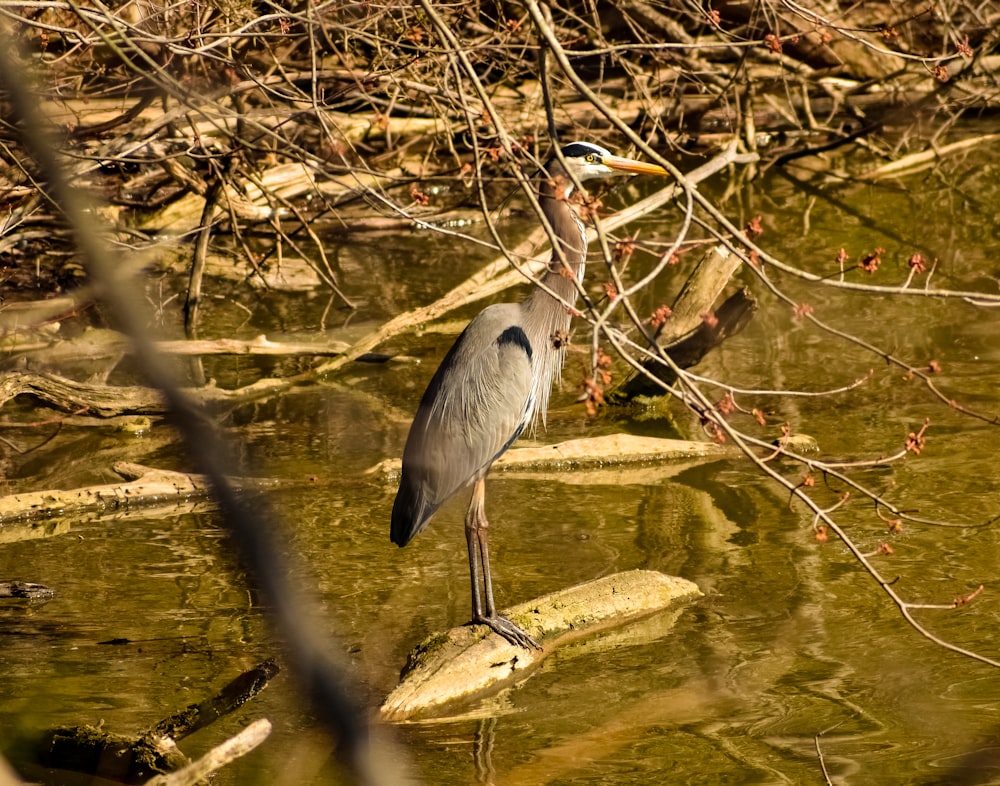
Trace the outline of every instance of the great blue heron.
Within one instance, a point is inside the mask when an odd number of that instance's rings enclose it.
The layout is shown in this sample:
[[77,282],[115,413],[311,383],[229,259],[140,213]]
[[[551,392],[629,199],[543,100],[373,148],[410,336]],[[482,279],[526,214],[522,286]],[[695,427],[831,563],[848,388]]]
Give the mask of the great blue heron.
[[587,245],[584,223],[569,199],[576,182],[607,178],[619,173],[668,174],[659,166],[612,155],[608,150],[592,143],[578,142],[562,147],[562,156],[550,159],[540,180],[538,202],[560,246],[541,281],[545,288],[536,288],[523,302],[490,305],[472,320],[453,345],[430,382],[417,411],[404,450],[400,484],[391,515],[391,541],[402,547],[424,528],[437,509],[460,488],[474,485],[465,523],[472,592],[472,624],[484,624],[516,646],[540,648],[524,630],[496,613],[488,552],[488,523],[485,513],[485,478],[493,462],[509,448],[527,426],[544,417],[553,381],[560,376],[571,315],[567,305],[577,302],[576,279],[582,282]]

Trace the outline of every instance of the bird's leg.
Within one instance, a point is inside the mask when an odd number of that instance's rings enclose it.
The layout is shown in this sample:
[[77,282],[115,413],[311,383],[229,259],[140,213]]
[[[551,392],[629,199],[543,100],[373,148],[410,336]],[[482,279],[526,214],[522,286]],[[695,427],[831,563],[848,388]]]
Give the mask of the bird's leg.
[[466,536],[471,583],[472,613],[472,621],[475,622],[484,617],[480,592],[479,561],[478,551],[479,547],[476,529],[477,521],[475,514],[478,498],[481,506],[484,495],[484,484],[482,479],[475,484],[471,503],[465,519],[465,530]]
[[[533,648],[541,650],[540,645],[521,628],[509,620],[497,614],[493,595],[488,546],[488,521],[485,514],[485,478],[480,478],[475,481],[472,498],[465,522],[466,533],[472,589],[472,624],[485,624],[509,642],[526,649]],[[480,594],[480,582],[479,567],[481,563],[482,569],[483,594],[485,598],[485,610],[483,606],[483,598]]]

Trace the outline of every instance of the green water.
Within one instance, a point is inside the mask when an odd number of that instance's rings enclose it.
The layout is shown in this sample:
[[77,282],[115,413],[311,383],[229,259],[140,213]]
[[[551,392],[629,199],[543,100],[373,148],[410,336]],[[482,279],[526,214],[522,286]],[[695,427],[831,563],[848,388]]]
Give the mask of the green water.
[[[804,510],[742,458],[662,468],[492,477],[488,484],[498,601],[505,605],[619,570],[653,568],[694,580],[706,598],[681,612],[672,627],[651,622],[554,655],[531,680],[460,721],[404,725],[391,731],[413,777],[427,783],[567,784],[628,783],[755,784],[824,782],[817,746],[834,783],[994,783],[1000,776],[994,749],[1000,717],[1000,672],[947,651],[919,637],[836,539],[817,544]],[[206,696],[246,668],[283,651],[208,507],[152,518],[81,518],[60,534],[0,545],[0,578],[44,582],[58,593],[47,602],[0,601],[0,733],[5,737],[59,724],[94,723],[127,734]],[[402,551],[387,540],[394,485],[365,471],[401,451],[416,402],[454,335],[430,332],[397,338],[383,349],[420,361],[352,366],[324,384],[236,409],[218,419],[235,453],[233,474],[278,479],[266,497],[281,519],[280,542],[296,557],[328,629],[351,664],[351,678],[376,701],[393,687],[407,652],[428,633],[466,621],[469,603],[462,523],[465,498],[448,503],[425,532]],[[744,395],[739,403],[769,410],[768,426],[736,425],[772,439],[783,421],[818,439],[823,458],[870,458],[894,453],[926,417],[931,420],[926,451],[889,467],[857,469],[852,476],[915,514],[959,526],[906,525],[891,537],[869,503],[854,497],[837,518],[868,551],[888,540],[896,553],[873,559],[909,600],[944,604],[984,583],[983,596],[961,610],[916,612],[933,631],[958,645],[998,658],[996,565],[998,561],[996,427],[958,414],[874,355],[799,322],[748,274],[740,274],[762,302],[753,324],[698,366],[698,372],[747,387],[819,390],[844,386],[874,370],[868,383],[837,396],[791,399]],[[997,155],[980,149],[939,176],[921,175],[886,186],[820,186],[818,195],[775,175],[737,189],[723,207],[740,224],[762,213],[766,249],[813,272],[833,272],[841,245],[856,259],[876,245],[887,248],[876,283],[901,283],[913,252],[940,260],[933,284],[993,293],[998,289]],[[430,301],[475,271],[491,255],[424,233],[354,238],[337,252],[341,282],[361,306],[351,315],[315,295],[244,295],[215,283],[201,335],[250,338],[259,334],[361,335],[398,312]],[[935,379],[947,395],[990,415],[998,412],[1000,312],[960,303],[847,294],[773,277],[825,320],[919,366],[936,358],[944,370]],[[195,756],[259,716],[275,725],[271,740],[218,778],[224,784],[339,782],[328,743],[284,672],[260,697],[180,746]],[[141,438],[71,427],[33,453],[6,455],[8,490],[67,488],[112,481],[111,465],[122,458],[177,470],[189,466],[167,425]],[[570,358],[566,388],[554,401],[545,441],[623,430],[641,434],[700,436],[696,419],[674,405],[671,420],[636,412],[589,417],[573,399],[583,360]],[[302,360],[206,360],[206,374],[226,387],[297,370]],[[683,264],[640,298],[640,313],[650,312],[679,286]],[[644,221],[643,239],[669,239],[675,216]],[[843,488],[819,481],[816,498],[833,505]],[[982,754],[969,781],[958,778],[964,756]],[[3,435],[29,446],[38,440],[11,428]],[[603,280],[595,265],[588,281],[597,293]],[[8,418],[35,419],[31,412],[9,408]],[[29,776],[57,784],[66,778],[34,772]],[[803,469],[786,463],[781,472],[797,478]]]

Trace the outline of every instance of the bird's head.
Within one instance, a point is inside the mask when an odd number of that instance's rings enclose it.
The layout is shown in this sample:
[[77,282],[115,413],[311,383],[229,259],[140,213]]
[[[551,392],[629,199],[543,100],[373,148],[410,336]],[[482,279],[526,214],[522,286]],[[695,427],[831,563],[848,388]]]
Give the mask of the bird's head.
[[[588,142],[574,142],[563,147],[561,151],[565,164],[565,168],[580,182],[596,179],[604,179],[620,174],[655,174],[664,175],[668,174],[667,170],[657,165],[617,156],[601,146]],[[553,163],[559,160],[553,158]]]

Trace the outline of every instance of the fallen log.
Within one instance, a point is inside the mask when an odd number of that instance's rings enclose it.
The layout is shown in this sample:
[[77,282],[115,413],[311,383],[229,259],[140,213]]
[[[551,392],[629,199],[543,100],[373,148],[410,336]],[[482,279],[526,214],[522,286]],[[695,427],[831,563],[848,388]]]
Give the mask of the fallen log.
[[15,521],[28,521],[81,514],[90,511],[112,511],[205,498],[210,492],[207,481],[199,475],[158,469],[121,461],[112,468],[125,479],[122,483],[107,484],[68,490],[53,489],[9,495],[0,498],[0,525]]
[[[350,348],[347,342],[331,339],[302,341],[292,338],[275,341],[262,334],[252,339],[191,339],[158,341],[153,344],[158,352],[176,356],[236,355],[243,356],[289,356],[293,355],[336,356]],[[80,335],[69,339],[49,337],[45,340],[11,334],[0,341],[0,349],[8,353],[42,352],[46,363],[53,363],[112,357],[131,352],[134,346],[130,339],[118,331],[102,328],[86,328]],[[369,360],[387,360],[387,355],[372,355]]]
[[618,627],[698,598],[703,594],[693,582],[653,571],[634,570],[601,578],[520,604],[502,612],[541,644],[542,651],[528,650],[511,644],[484,626],[462,626],[431,636],[413,650],[403,671],[400,684],[388,695],[379,711],[383,719],[395,722],[441,716],[460,711],[469,703],[526,680],[541,661],[557,648],[598,631]]
[[[299,162],[274,167],[262,174],[256,181],[245,181],[235,185],[225,183],[223,198],[214,211],[215,216],[228,217],[230,208],[240,219],[262,222],[274,216],[291,214],[280,202],[319,190],[332,205],[370,190],[377,190],[392,184],[394,177],[400,174],[397,170],[380,174],[354,173],[342,176],[333,181],[317,182],[316,173],[312,168]],[[180,234],[199,226],[205,205],[205,196],[193,189],[150,215],[143,216],[138,222],[138,227],[144,231]]]
[[[508,451],[491,466],[493,471],[569,469],[578,470],[689,459],[716,459],[740,455],[737,451],[717,443],[640,436],[625,434],[613,434],[595,437],[575,439],[549,445],[515,448]],[[401,458],[390,458],[369,469],[368,474],[382,474],[392,478],[401,472]]]
[[55,374],[24,372],[10,372],[0,376],[0,407],[19,395],[31,395],[57,408],[71,412],[89,412],[107,417],[125,414],[164,414],[167,408],[159,392],[151,388],[139,386],[114,386],[77,382]]
[[873,181],[891,177],[900,177],[909,176],[937,165],[946,156],[987,145],[994,144],[1000,140],[1000,134],[985,134],[977,137],[962,140],[940,147],[935,146],[930,149],[910,154],[861,174],[857,178],[867,181]]
[[[695,366],[710,352],[724,341],[742,331],[753,317],[757,308],[757,302],[749,290],[744,288],[729,297],[711,314],[711,318],[703,320],[697,327],[684,337],[668,345],[660,344],[660,349],[681,371]],[[673,368],[657,358],[644,360],[642,366],[653,378],[641,373],[635,373],[625,378],[621,385],[605,393],[605,400],[611,404],[625,404],[640,396],[655,397],[664,395],[667,387],[676,381],[677,375]]]
[[[30,395],[54,408],[79,415],[85,413],[108,419],[125,415],[166,415],[168,406],[157,390],[137,385],[111,385],[77,381],[57,374],[26,371],[11,371],[0,375],[0,407],[18,396]],[[212,383],[201,386],[184,388],[183,392],[207,407],[224,407],[251,402],[288,392],[297,387],[315,384],[323,372],[321,367],[283,378],[267,377],[236,389],[223,389]],[[287,347],[261,338],[250,342],[230,341],[200,342],[179,341],[165,343],[163,350],[179,356],[198,356],[210,354],[259,355],[339,355],[344,345],[339,343],[320,347],[301,344],[289,351]],[[366,363],[411,362],[410,358],[373,352],[352,356],[351,360]],[[63,354],[59,349],[51,351],[51,358]],[[30,349],[44,349],[33,344]],[[95,357],[102,350],[94,349]]]
[[[0,377],[0,407],[19,395],[30,395],[59,410],[76,414],[87,413],[108,419],[124,415],[166,415],[169,408],[157,390],[140,386],[116,386],[79,382],[52,373],[9,372]],[[240,388],[229,391],[210,384],[202,387],[184,388],[184,392],[207,406],[228,406],[253,401],[287,392],[299,385],[315,383],[316,373],[305,372],[286,378],[265,378]]]

